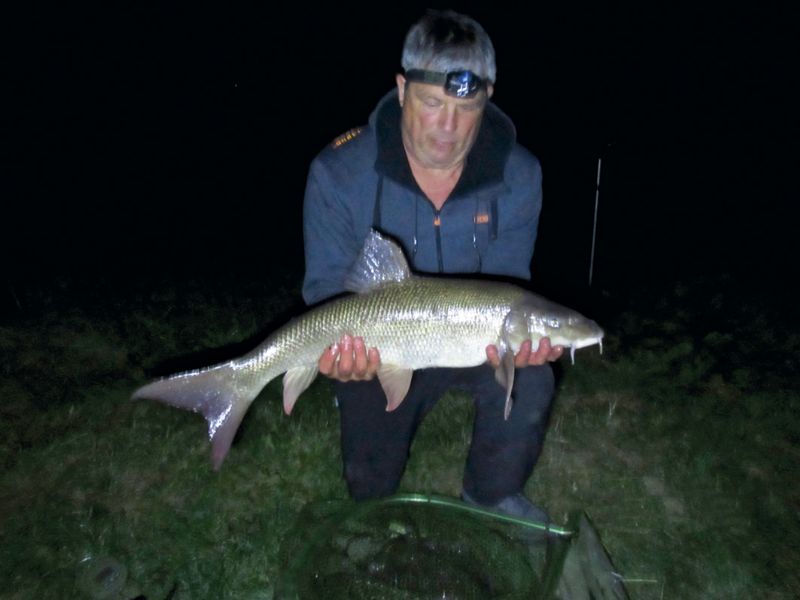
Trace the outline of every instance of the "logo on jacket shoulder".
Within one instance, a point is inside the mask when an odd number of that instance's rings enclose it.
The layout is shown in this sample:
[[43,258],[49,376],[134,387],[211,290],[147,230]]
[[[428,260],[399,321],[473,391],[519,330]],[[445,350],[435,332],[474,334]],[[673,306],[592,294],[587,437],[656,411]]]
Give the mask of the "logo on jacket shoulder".
[[362,127],[357,127],[349,130],[340,136],[335,139],[331,144],[332,148],[336,149],[351,141],[357,137],[361,133],[363,129]]

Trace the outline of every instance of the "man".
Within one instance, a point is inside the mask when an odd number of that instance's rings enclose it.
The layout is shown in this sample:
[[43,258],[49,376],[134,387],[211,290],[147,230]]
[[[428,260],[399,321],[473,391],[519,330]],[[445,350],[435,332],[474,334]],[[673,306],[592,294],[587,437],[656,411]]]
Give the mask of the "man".
[[[474,19],[449,11],[431,11],[408,31],[402,54],[403,73],[396,76],[397,87],[380,101],[365,127],[352,130],[321,152],[311,164],[305,196],[304,221],[306,272],[302,294],[309,305],[343,292],[345,278],[372,226],[401,243],[414,271],[430,273],[481,273],[528,279],[541,206],[541,170],[536,158],[516,143],[513,123],[490,101],[496,74],[494,49],[488,35]],[[516,356],[515,403],[508,420],[503,419],[504,391],[494,378],[493,367],[499,364],[496,346],[487,347],[487,364],[471,369],[428,369],[416,372],[404,402],[394,412],[386,412],[386,399],[375,375],[380,363],[380,348],[368,348],[355,331],[320,356],[319,371],[333,378],[340,410],[344,474],[351,496],[357,500],[394,494],[400,482],[414,434],[423,417],[447,389],[462,389],[474,396],[476,411],[472,440],[464,475],[462,499],[512,515],[544,521],[549,517],[521,493],[540,453],[554,389],[552,370],[547,363],[559,358],[564,350],[543,339],[534,351],[526,341]]]

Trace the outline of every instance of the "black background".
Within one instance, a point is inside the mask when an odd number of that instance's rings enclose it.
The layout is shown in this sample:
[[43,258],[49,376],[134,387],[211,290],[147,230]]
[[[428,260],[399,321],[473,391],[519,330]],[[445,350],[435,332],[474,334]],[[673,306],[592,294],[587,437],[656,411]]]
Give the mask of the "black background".
[[[302,198],[308,164],[320,149],[345,130],[364,123],[379,98],[394,85],[404,34],[427,6],[421,3],[355,8],[344,5],[162,5],[142,3],[73,7],[40,5],[5,20],[6,39],[1,169],[4,276],[11,285],[32,276],[137,279],[156,273],[212,277],[221,270],[237,270],[256,279],[281,270],[302,277]],[[731,273],[749,288],[796,274],[795,176],[798,171],[797,11],[788,5],[713,8],[647,7],[634,4],[528,4],[523,10],[491,3],[455,3],[447,5],[478,18],[493,39],[497,51],[498,77],[494,100],[515,122],[520,142],[538,155],[544,167],[545,203],[534,261],[534,288],[586,287],[590,265],[598,158],[602,161],[593,286],[620,289],[650,280],[675,281],[696,274]]]

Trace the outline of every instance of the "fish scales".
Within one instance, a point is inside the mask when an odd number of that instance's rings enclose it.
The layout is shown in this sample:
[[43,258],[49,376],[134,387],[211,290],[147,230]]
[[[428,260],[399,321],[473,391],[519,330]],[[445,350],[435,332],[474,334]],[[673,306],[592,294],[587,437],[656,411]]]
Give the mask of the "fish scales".
[[372,293],[346,297],[313,310],[267,339],[242,361],[273,362],[274,368],[264,375],[267,381],[292,366],[315,364],[326,347],[336,342],[345,334],[362,336],[367,346],[380,348],[382,362],[400,364],[416,369],[432,366],[464,367],[477,365],[485,361],[485,346],[499,339],[503,320],[513,301],[523,295],[500,284],[481,283],[477,286],[465,286],[460,282],[428,278],[417,278],[407,284],[390,284]]

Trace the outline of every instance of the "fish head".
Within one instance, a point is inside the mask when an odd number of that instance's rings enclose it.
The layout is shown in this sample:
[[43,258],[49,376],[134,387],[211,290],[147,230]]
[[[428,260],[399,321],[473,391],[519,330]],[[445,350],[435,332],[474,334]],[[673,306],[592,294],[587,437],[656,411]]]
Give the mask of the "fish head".
[[600,326],[594,321],[581,315],[577,314],[570,316],[560,324],[558,331],[553,331],[553,337],[554,343],[571,347],[577,349],[582,348],[596,344],[602,344],[602,340],[604,336],[604,332]]
[[532,310],[528,312],[528,327],[533,340],[548,337],[552,345],[558,345],[571,348],[573,352],[578,349],[597,344],[602,348],[603,330],[596,322],[574,311],[559,306],[552,310]]

